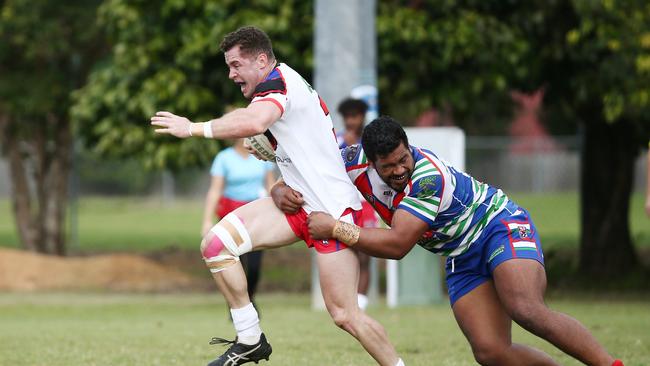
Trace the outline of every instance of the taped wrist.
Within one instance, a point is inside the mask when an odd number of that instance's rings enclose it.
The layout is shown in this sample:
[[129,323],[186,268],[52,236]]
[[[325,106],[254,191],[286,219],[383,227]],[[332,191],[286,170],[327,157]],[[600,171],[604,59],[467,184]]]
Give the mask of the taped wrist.
[[332,233],[332,236],[342,242],[349,246],[353,246],[358,242],[360,234],[360,227],[354,224],[348,223],[341,221],[337,220]]
[[211,123],[212,125],[212,121],[206,121],[208,122],[203,122],[203,133],[205,138],[213,138],[213,133]]

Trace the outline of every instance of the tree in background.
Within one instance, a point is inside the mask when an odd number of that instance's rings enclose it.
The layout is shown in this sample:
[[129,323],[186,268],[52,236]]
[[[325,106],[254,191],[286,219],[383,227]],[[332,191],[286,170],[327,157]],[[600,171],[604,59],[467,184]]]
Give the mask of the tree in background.
[[604,1],[540,0],[524,2],[504,1],[411,1],[408,7],[399,1],[381,1],[378,22],[380,94],[382,108],[392,114],[413,118],[419,111],[434,106],[453,111],[456,123],[471,134],[502,131],[512,109],[506,94],[512,89],[532,92],[545,88],[545,119],[552,131],[566,133],[579,129],[583,138],[583,151],[581,161],[581,210],[580,269],[583,274],[608,276],[632,269],[638,264],[629,231],[629,205],[634,171],[633,166],[641,147],[648,143],[650,124],[650,5],[647,1]]
[[76,104],[72,111],[86,144],[102,156],[125,158],[140,157],[148,168],[173,169],[208,165],[219,148],[213,141],[193,139],[179,140],[154,135],[148,119],[158,110],[168,110],[196,121],[207,120],[221,114],[227,105],[243,102],[239,89],[228,78],[228,72],[219,45],[224,35],[244,25],[252,24],[263,28],[274,41],[274,50],[279,61],[288,63],[303,75],[311,75],[312,61],[312,33],[313,7],[310,1],[251,1],[245,6],[236,0],[204,1],[181,0],[145,1],[106,0],[99,10],[99,24],[107,34],[112,47],[110,58],[100,65],[92,74],[87,85],[75,94]]
[[13,209],[19,237],[25,248],[34,251],[63,255],[65,251],[65,214],[67,206],[67,191],[72,145],[72,130],[68,111],[71,104],[70,92],[84,84],[91,65],[103,49],[94,26],[98,1],[47,1],[7,0],[0,3],[0,109],[0,142],[2,153],[8,157],[12,187]]
[[[635,268],[638,264],[629,229],[629,205],[634,175],[634,165],[642,146],[646,146],[650,137],[650,4],[646,1],[591,1],[565,0],[536,1],[539,8],[537,21],[521,26],[531,43],[529,58],[531,66],[528,76],[528,84],[544,85],[547,92],[545,100],[549,118],[566,123],[578,123],[583,139],[581,162],[581,223],[580,270],[584,275],[609,277]],[[521,19],[512,18],[521,24]]]
[[412,120],[423,111],[435,107],[453,114],[453,120],[470,135],[503,134],[512,114],[512,104],[510,97],[512,75],[518,75],[525,71],[521,66],[529,46],[523,34],[503,17],[513,6],[501,0],[489,1],[410,1],[406,7],[403,1],[380,1],[377,21],[379,93],[382,112],[407,121]]

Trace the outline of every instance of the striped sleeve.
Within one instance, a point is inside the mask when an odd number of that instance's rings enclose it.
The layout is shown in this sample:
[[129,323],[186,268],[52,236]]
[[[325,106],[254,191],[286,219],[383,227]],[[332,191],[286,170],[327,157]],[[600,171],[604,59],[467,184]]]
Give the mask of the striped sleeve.
[[403,198],[397,208],[405,210],[417,217],[432,227],[435,220],[440,210],[444,185],[444,180],[441,174],[436,167],[425,159],[416,162],[416,167],[412,176],[412,187],[408,195]]

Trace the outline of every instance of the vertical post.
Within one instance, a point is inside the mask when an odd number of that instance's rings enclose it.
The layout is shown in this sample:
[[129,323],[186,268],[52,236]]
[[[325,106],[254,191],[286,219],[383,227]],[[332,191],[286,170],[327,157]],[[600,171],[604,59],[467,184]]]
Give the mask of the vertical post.
[[[349,96],[365,100],[370,106],[366,119],[369,121],[377,116],[376,36],[375,25],[376,0],[315,0],[315,28],[314,37],[315,59],[314,86],[329,108],[335,129],[340,129],[342,125],[341,117],[334,111],[342,100]],[[312,307],[316,309],[324,309],[318,278],[318,272],[314,254],[312,254]],[[377,297],[377,263],[371,263],[371,275],[369,295],[371,301]]]
[[[315,61],[314,84],[319,94],[333,112],[343,99],[351,95],[354,89],[363,86],[370,86],[376,89],[377,80],[376,67],[376,37],[375,24],[376,0],[316,0],[315,7]],[[342,126],[341,118],[336,113],[332,113],[332,118],[337,129]],[[376,92],[374,102],[370,104],[370,109],[376,111]]]

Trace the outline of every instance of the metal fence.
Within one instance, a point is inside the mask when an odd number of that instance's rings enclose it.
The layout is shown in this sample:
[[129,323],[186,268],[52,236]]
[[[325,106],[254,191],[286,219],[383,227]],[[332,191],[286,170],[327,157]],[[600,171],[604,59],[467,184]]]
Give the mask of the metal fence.
[[[484,137],[468,136],[466,140],[466,169],[468,173],[480,180],[503,189],[507,192],[550,192],[577,191],[579,187],[579,162],[580,140],[575,137],[555,137],[551,140],[529,139],[514,139],[510,137]],[[86,156],[78,159],[71,186],[73,193],[81,196],[90,195],[129,195],[161,197],[165,200],[172,200],[176,197],[191,198],[203,197],[209,185],[208,166],[204,169],[190,169],[175,173],[146,171],[135,161],[124,162],[102,160]],[[637,158],[634,191],[641,192],[645,191],[646,169],[646,150]],[[11,193],[8,165],[6,160],[0,159],[0,197],[7,198]]]

